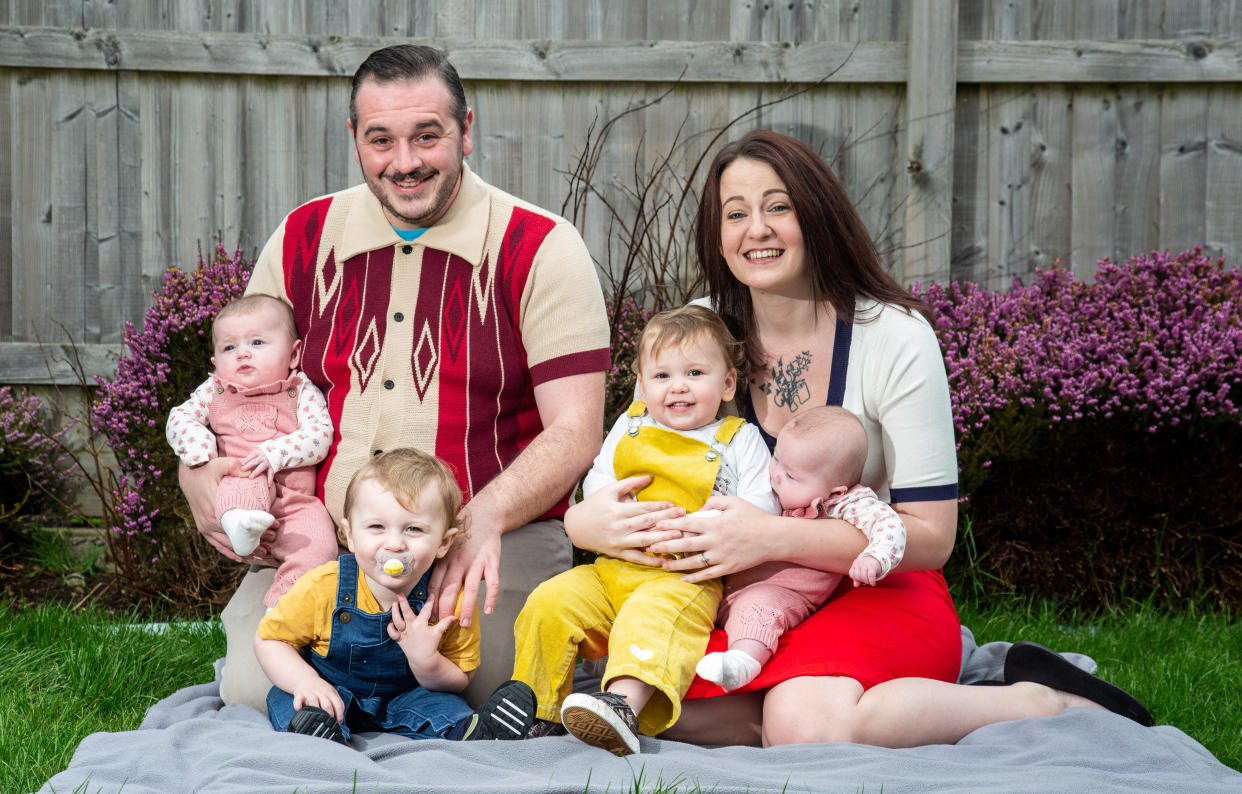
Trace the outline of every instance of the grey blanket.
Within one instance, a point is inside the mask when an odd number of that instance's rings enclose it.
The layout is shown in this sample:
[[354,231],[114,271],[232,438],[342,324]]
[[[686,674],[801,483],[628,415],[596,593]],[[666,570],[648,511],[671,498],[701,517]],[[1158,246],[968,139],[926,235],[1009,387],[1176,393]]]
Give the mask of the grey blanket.
[[[848,744],[820,744],[767,748],[705,748],[643,736],[642,753],[621,759],[567,737],[508,742],[413,741],[384,734],[356,734],[352,746],[273,731],[265,717],[247,706],[223,706],[215,682],[182,689],[152,707],[138,731],[89,735],[79,746],[68,769],[46,782],[40,793],[169,794],[176,792],[240,792],[294,794],[433,792],[502,792],[506,794],[662,792],[736,794],[823,792],[1137,792],[1242,792],[1242,775],[1222,764],[1192,738],[1172,726],[1142,727],[1122,717],[1094,709],[1070,709],[1059,716],[998,723],[970,733],[956,744],[893,750]],[[1007,642],[977,646],[965,629],[962,682],[998,678]],[[1071,660],[1093,672],[1094,662],[1078,655]]]

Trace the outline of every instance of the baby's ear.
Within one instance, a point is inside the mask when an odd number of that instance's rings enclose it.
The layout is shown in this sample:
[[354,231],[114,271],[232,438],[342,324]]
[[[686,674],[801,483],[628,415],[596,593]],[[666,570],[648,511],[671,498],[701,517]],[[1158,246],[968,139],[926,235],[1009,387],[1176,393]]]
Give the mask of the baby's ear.
[[352,536],[347,518],[343,518],[338,521],[336,532],[339,544],[348,548],[351,552],[353,551],[352,542]]
[[439,548],[436,554],[437,559],[443,558],[451,548],[456,538],[460,532],[459,528],[455,526],[450,526],[445,531]]

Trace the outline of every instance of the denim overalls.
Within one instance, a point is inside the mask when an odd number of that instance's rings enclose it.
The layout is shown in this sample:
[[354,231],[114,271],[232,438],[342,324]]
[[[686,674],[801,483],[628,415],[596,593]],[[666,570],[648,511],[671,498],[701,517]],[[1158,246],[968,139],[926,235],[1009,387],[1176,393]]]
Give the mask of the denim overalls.
[[[352,730],[376,730],[395,733],[413,738],[441,738],[458,722],[473,711],[459,694],[427,690],[418,684],[399,645],[388,636],[387,626],[391,619],[390,612],[369,613],[356,607],[358,567],[353,553],[339,556],[339,577],[329,648],[325,658],[305,648],[302,655],[322,678],[335,686],[345,705],[346,718],[341,727],[346,739]],[[292,695],[273,685],[267,696],[269,719],[277,730],[286,731],[295,712]],[[430,569],[411,591],[408,600],[416,611],[423,609],[427,596]]]

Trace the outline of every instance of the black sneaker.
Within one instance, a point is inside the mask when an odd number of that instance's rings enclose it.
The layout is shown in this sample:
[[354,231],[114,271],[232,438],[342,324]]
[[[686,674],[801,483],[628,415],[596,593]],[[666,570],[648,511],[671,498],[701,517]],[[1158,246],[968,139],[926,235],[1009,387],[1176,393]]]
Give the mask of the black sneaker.
[[565,699],[561,712],[561,720],[568,732],[583,742],[609,751],[620,757],[639,752],[638,722],[635,714],[624,696],[608,692],[592,693],[572,693]]
[[462,736],[462,741],[485,740],[514,740],[526,738],[535,721],[536,699],[531,687],[520,681],[510,680],[497,688],[473,715]]
[[288,726],[288,732],[329,739],[335,742],[346,744],[340,725],[333,716],[321,708],[313,706],[304,706],[295,713]]

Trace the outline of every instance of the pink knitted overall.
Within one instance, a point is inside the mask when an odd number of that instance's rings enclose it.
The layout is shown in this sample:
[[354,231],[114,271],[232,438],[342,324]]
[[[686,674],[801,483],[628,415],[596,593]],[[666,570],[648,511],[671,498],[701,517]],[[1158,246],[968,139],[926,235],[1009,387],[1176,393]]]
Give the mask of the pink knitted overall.
[[[270,486],[265,475],[253,478],[225,477],[220,481],[216,502],[216,521],[228,510],[237,508],[270,512],[276,519],[253,553],[242,561],[263,565],[278,564],[274,585],[264,597],[264,605],[271,607],[308,570],[338,558],[338,545],[334,524],[325,507],[315,495],[315,470],[312,465],[278,472]],[[240,390],[215,380],[216,388],[209,409],[209,426],[216,436],[220,456],[244,458],[260,443],[297,430],[297,379],[292,377],[269,385]],[[227,556],[240,559],[227,548],[221,548]]]

